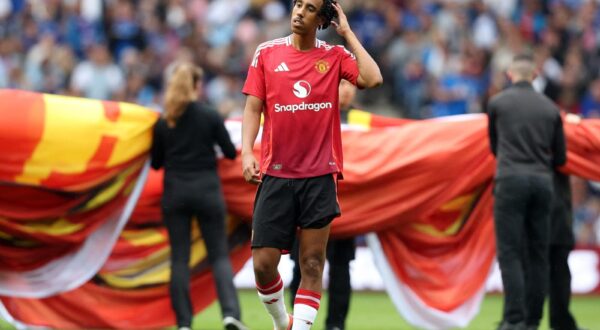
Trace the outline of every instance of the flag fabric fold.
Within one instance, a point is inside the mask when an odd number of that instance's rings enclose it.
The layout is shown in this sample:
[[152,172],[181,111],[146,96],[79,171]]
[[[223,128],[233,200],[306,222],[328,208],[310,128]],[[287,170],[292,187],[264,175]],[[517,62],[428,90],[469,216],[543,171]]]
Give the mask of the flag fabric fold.
[[[16,324],[64,329],[111,328],[143,329],[165,327],[175,323],[168,295],[169,264],[168,238],[161,219],[162,171],[145,171],[152,128],[157,116],[153,111],[130,104],[98,101],[10,90],[0,91],[0,188],[0,312]],[[484,284],[495,258],[495,246],[492,220],[494,159],[488,146],[486,115],[473,115],[418,121],[388,118],[353,110],[343,131],[345,171],[338,191],[343,215],[332,223],[332,237],[347,237],[369,233],[367,240],[392,301],[404,317],[414,325],[430,329],[465,327],[478,311],[484,292]],[[237,272],[250,257],[249,238],[255,187],[243,182],[240,158],[233,161],[220,159],[219,169],[228,210],[228,240],[233,269]],[[564,124],[568,143],[568,162],[562,171],[600,181],[600,119]],[[214,287],[201,232],[195,227],[192,232],[192,296],[195,312],[201,311],[215,299]],[[227,126],[235,143],[240,144],[240,120],[229,120]],[[261,146],[258,142],[255,149],[257,157]]]

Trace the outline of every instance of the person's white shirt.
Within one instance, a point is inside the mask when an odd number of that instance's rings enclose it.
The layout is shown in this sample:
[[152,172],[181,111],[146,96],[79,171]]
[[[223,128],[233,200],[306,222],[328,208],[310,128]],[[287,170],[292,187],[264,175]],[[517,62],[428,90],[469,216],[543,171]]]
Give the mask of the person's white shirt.
[[84,61],[77,65],[74,70],[71,83],[71,87],[76,91],[80,93],[85,97],[105,100],[110,99],[113,94],[123,88],[125,82],[123,74],[120,68],[114,64],[98,65],[88,61]]

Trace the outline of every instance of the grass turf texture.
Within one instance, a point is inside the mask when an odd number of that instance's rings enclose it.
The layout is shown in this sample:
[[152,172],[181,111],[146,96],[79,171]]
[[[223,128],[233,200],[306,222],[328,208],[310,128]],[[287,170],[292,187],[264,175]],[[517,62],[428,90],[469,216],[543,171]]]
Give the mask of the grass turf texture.
[[[378,330],[413,329],[396,311],[387,294],[376,292],[354,292],[352,299],[350,312],[347,322],[346,330]],[[259,301],[254,290],[241,290],[240,295],[244,322],[253,330],[268,330],[272,329],[271,321],[262,305]],[[571,309],[580,326],[591,330],[600,329],[600,296],[574,296],[572,302]],[[502,295],[488,295],[484,300],[480,312],[467,328],[474,330],[495,329],[500,317],[502,305]],[[222,329],[219,305],[215,303],[194,318],[193,329],[212,330],[218,330]],[[322,300],[321,311],[313,329],[318,330],[324,329],[324,324],[327,301],[326,296]],[[1,320],[0,319],[0,329],[14,329]],[[540,330],[548,330],[547,318],[544,319]]]

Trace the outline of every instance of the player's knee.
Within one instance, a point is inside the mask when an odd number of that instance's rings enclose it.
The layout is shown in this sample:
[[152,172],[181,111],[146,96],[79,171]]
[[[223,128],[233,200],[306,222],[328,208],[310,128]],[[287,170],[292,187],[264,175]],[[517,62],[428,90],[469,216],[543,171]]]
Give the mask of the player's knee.
[[254,261],[254,270],[255,274],[259,277],[265,276],[269,271],[271,267],[270,266],[268,263],[264,262],[260,262]]
[[319,255],[312,255],[302,258],[301,269],[303,278],[308,278],[317,279],[321,278],[324,266],[324,258]]
[[258,278],[262,278],[269,277],[269,275],[273,273],[274,269],[276,270],[277,264],[272,262],[267,258],[256,258],[253,260],[254,272],[256,277]]

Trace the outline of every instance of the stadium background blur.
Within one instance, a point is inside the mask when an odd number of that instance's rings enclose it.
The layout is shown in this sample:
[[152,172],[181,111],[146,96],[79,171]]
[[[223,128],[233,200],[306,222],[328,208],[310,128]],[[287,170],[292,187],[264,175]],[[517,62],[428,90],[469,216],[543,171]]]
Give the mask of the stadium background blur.
[[[216,106],[224,117],[241,116],[245,98],[241,90],[254,50],[261,42],[289,34],[289,0],[0,0],[0,87],[137,103],[160,111],[164,70],[173,60],[191,60],[205,68],[204,98]],[[378,63],[384,75],[384,87],[358,94],[358,108],[384,115],[417,119],[482,112],[487,99],[508,84],[504,72],[514,55],[524,51],[532,52],[540,69],[535,87],[558,103],[563,110],[589,118],[600,116],[600,0],[341,0],[353,30]],[[600,184],[572,178],[576,240],[579,245],[600,245]],[[334,43],[342,43],[333,30],[320,31],[319,38]]]

